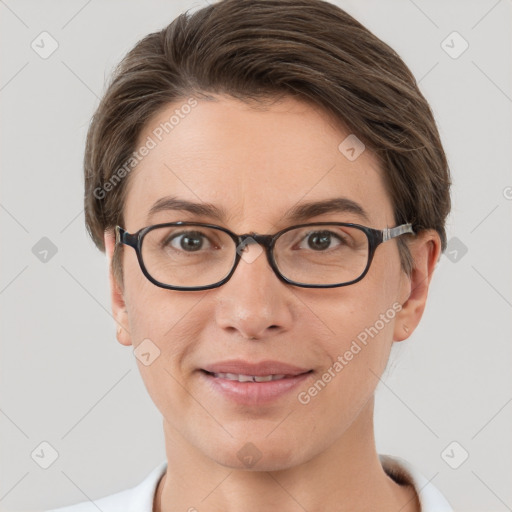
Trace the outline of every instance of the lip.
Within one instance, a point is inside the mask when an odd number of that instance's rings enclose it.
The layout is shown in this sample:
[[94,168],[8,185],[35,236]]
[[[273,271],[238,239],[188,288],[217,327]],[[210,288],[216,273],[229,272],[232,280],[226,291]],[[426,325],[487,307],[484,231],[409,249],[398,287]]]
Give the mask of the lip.
[[[312,369],[303,368],[278,361],[265,361],[258,363],[252,363],[240,360],[231,360],[212,364],[201,369],[200,374],[204,381],[215,394],[239,405],[257,406],[276,402],[292,391],[313,373]],[[280,375],[285,375],[285,377],[277,380],[262,382],[241,382],[212,375],[220,373],[230,373],[255,376]]]
[[268,360],[257,363],[253,363],[241,360],[227,360],[202,367],[202,369],[210,373],[230,373],[257,376],[274,375],[284,375],[292,377],[305,373],[311,370],[310,368],[303,368],[278,361]]

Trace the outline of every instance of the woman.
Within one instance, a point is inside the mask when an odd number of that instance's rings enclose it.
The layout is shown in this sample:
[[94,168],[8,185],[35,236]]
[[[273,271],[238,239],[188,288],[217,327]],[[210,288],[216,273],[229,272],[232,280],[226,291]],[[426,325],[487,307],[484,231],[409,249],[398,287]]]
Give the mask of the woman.
[[340,8],[319,0],[224,0],[189,15],[183,14],[161,31],[147,36],[122,60],[89,128],[85,159],[85,207],[87,227],[94,241],[109,259],[112,306],[120,344],[132,346],[147,390],[163,417],[167,458],[140,485],[108,497],[58,510],[209,511],[315,510],[452,511],[443,495],[404,459],[377,454],[373,426],[374,393],[387,364],[392,344],[409,338],[421,319],[435,265],[446,244],[444,222],[450,209],[449,170],[433,115],[409,70],[396,53]]

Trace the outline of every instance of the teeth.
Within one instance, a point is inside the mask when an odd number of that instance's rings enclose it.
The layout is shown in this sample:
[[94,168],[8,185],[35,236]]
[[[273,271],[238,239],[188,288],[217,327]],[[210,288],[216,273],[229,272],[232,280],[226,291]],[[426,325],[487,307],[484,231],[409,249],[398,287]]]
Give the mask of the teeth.
[[286,375],[282,374],[277,375],[257,376],[244,375],[240,374],[226,373],[214,373],[213,375],[218,378],[224,378],[230,380],[242,382],[269,382],[269,381],[282,379],[286,377]]

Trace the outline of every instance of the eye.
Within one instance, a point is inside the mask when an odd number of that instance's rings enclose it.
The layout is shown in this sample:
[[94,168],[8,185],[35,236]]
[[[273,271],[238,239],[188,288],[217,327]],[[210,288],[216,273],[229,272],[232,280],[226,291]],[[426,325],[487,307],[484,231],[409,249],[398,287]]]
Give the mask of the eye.
[[[306,235],[298,247],[302,249],[307,248],[311,249],[315,251],[324,251],[331,248],[342,245],[346,245],[346,241],[338,235],[330,231],[325,230],[323,231],[317,231],[311,232]],[[307,242],[307,247],[304,247],[304,242]]]
[[172,247],[173,249],[182,250],[186,252],[197,252],[204,248],[208,249],[213,247],[206,235],[198,231],[185,231],[187,232],[176,233],[168,237],[164,241],[162,245],[165,247]]

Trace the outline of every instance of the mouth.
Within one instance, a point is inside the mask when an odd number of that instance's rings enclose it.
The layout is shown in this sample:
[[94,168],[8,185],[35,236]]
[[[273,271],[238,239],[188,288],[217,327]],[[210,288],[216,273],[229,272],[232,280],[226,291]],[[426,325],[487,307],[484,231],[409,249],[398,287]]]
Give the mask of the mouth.
[[212,373],[206,372],[216,378],[220,378],[229,380],[233,381],[244,382],[268,382],[273,380],[277,380],[292,377],[284,374],[274,374],[262,376],[250,375],[237,374],[231,373]]
[[200,369],[200,374],[210,390],[218,397],[240,405],[262,405],[277,401],[289,393],[302,382],[311,376],[314,370],[273,361],[268,361],[256,364],[243,361],[229,361],[207,366]]

